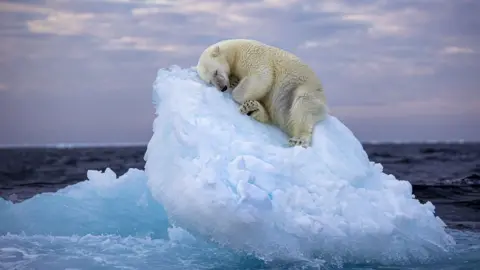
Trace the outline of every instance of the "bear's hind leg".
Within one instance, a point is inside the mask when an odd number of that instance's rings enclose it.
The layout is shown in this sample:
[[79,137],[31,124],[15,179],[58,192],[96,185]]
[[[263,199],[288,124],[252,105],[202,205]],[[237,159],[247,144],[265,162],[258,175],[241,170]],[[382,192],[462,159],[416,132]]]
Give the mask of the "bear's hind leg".
[[[312,115],[305,108],[297,107],[298,108],[293,107],[292,109],[290,123],[291,130],[292,135],[288,142],[290,146],[301,146],[305,148],[311,146],[313,134],[314,123]],[[300,103],[296,106],[302,106]]]
[[301,146],[305,148],[310,147],[312,142],[313,132],[313,127],[314,127],[311,121],[306,121],[302,122],[292,123],[294,127],[293,135],[288,141],[289,145],[292,146]]
[[316,100],[310,93],[301,87],[297,89],[297,94],[290,109],[290,117],[288,125],[292,135],[289,141],[289,146],[301,146],[306,148],[311,146],[313,136],[314,126],[321,118],[321,110],[322,112],[321,104],[317,104]]
[[241,104],[239,108],[240,112],[240,113],[248,115],[259,122],[264,123],[269,123],[270,119],[268,114],[266,110],[263,105],[259,102],[254,100],[247,100]]

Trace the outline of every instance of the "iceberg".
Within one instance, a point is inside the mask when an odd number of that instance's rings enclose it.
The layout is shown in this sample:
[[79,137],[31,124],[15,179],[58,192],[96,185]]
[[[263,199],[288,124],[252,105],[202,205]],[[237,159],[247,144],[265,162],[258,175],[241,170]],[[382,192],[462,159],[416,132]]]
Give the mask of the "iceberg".
[[447,229],[442,220],[435,216],[433,204],[419,202],[412,194],[412,185],[382,172],[382,165],[371,162],[354,134],[333,115],[317,125],[312,148],[287,147],[287,138],[278,128],[260,123],[238,113],[237,105],[228,93],[222,93],[202,82],[194,68],[173,67],[158,70],[152,97],[156,110],[152,136],[145,154],[145,170],[131,169],[119,177],[108,167],[104,172],[88,171],[87,180],[64,188],[54,193],[43,193],[16,204],[0,198],[0,269],[63,269],[70,268],[95,269],[250,269],[344,269],[377,268],[381,265],[399,265],[418,266],[427,262],[426,267],[445,268],[458,265],[478,265],[480,234]]
[[312,148],[287,147],[287,136],[274,126],[260,123],[238,112],[238,107],[229,94],[220,92],[201,81],[193,67],[184,69],[173,66],[158,71],[152,94],[157,113],[153,125],[153,133],[145,154],[145,171],[152,196],[162,204],[170,222],[198,236],[231,248],[252,254],[265,260],[286,259],[310,259],[316,257],[354,261],[375,261],[381,263],[396,261],[424,260],[449,251],[456,242],[445,230],[445,223],[434,214],[434,206],[429,202],[422,204],[412,194],[411,184],[384,173],[381,165],[371,162],[361,144],[350,130],[331,114],[324,121],[316,125]]

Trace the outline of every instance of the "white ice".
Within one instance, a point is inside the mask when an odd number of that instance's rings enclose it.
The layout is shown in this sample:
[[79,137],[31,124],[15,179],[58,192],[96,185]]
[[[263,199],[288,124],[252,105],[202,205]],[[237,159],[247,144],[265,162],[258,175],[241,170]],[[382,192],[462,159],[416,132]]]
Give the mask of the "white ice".
[[[258,123],[238,113],[237,107],[228,93],[221,93],[200,81],[194,69],[171,68],[159,71],[154,87],[153,98],[157,111],[152,137],[145,156],[147,160],[145,171],[132,169],[119,177],[108,167],[104,172],[88,171],[88,180],[64,188],[56,192],[39,194],[23,202],[14,204],[0,198],[0,268],[13,269],[39,268],[62,269],[73,267],[90,269],[105,268],[144,269],[205,269],[246,268],[287,269],[321,265],[347,268],[370,267],[376,268],[382,263],[390,265],[413,265],[440,257],[441,264],[429,264],[433,270],[467,263],[473,267],[478,264],[479,234],[448,230],[457,240],[457,246],[444,229],[444,223],[434,216],[434,207],[431,203],[422,204],[413,198],[410,184],[383,173],[380,165],[371,163],[361,145],[348,128],[333,116],[317,126],[313,149],[286,148],[287,137],[277,128]],[[242,256],[244,252],[255,253],[259,258],[284,260],[265,264],[256,258]],[[223,245],[216,245],[204,240],[212,240]],[[239,249],[240,253],[231,252],[230,248]]]
[[278,128],[259,123],[240,113],[229,93],[222,93],[200,81],[194,68],[185,69],[173,66],[159,71],[154,85],[153,98],[156,109],[156,118],[153,125],[153,135],[148,145],[145,170],[153,197],[164,206],[170,221],[194,234],[238,250],[253,253],[265,259],[303,259],[318,256],[324,259],[340,259],[350,261],[390,262],[394,261],[423,260],[447,251],[454,245],[454,239],[443,230],[445,225],[434,213],[434,206],[429,202],[422,204],[412,194],[411,184],[384,173],[381,165],[370,162],[361,144],[350,130],[333,116],[316,126],[312,148],[287,147],[287,138]]

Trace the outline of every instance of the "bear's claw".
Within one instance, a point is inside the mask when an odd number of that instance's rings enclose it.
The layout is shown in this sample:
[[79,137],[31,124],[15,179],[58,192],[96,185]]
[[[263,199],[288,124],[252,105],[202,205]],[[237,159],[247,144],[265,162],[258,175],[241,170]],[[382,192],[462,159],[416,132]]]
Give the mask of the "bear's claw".
[[262,104],[255,100],[246,100],[240,107],[240,112],[249,116],[259,122],[264,123],[269,123],[270,119],[268,114]]
[[240,113],[250,115],[255,111],[259,110],[257,102],[252,100],[246,100],[240,107]]
[[308,148],[306,147],[310,146],[310,141],[306,139],[301,138],[297,138],[293,137],[294,138],[290,138],[288,142],[290,146],[294,147],[295,146],[301,146],[305,148]]

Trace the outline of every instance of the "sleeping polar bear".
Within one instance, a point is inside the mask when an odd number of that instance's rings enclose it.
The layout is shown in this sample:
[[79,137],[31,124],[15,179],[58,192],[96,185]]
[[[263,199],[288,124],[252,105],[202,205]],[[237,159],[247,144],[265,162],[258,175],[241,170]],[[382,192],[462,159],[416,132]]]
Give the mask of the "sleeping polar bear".
[[320,81],[312,69],[305,64],[296,56],[281,49],[264,44],[258,41],[245,39],[231,39],[218,42],[210,46],[201,54],[197,66],[197,72],[200,78],[207,83],[212,84],[218,89],[223,92],[233,87],[232,95],[234,100],[240,104],[240,113],[248,115],[260,122],[275,124],[290,136],[289,141],[290,146],[301,146],[306,147],[311,146],[314,126],[317,122],[323,120],[328,112],[325,95]]

